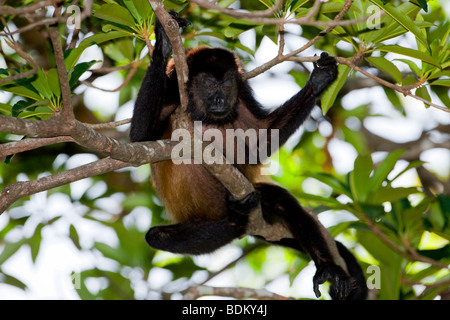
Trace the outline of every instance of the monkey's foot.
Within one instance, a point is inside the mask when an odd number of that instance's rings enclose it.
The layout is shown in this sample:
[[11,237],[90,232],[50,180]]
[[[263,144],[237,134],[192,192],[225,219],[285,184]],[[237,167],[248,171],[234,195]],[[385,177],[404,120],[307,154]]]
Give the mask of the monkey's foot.
[[316,267],[317,269],[316,273],[313,279],[314,291],[317,298],[321,296],[319,289],[319,285],[323,283],[329,279],[332,284],[330,291],[330,295],[335,299],[340,300],[344,300],[350,294],[353,289],[353,282],[352,278],[343,271],[343,269],[336,265],[331,263],[326,263]]

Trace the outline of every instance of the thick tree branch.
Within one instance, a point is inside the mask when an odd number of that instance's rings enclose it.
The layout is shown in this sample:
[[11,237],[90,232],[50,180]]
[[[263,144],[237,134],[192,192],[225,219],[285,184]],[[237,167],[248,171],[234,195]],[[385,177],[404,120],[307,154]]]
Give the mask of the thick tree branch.
[[80,122],[75,120],[73,128],[69,128],[61,124],[58,117],[42,121],[34,121],[4,116],[0,116],[0,131],[22,135],[34,138],[53,138],[63,136],[69,136],[78,144],[91,150],[121,161],[127,162],[131,165],[139,165],[148,163],[154,161],[159,161],[171,158],[171,148],[179,142],[164,140],[136,143],[124,143],[99,133]]

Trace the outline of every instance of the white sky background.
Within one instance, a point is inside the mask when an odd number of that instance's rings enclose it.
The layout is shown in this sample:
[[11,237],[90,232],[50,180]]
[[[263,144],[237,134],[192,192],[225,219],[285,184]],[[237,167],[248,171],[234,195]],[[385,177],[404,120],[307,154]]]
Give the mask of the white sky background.
[[[29,286],[27,292],[0,283],[0,299],[77,299],[70,277],[72,271],[78,272],[99,265],[112,264],[100,254],[78,251],[68,239],[68,227],[70,223],[75,225],[83,241],[82,246],[89,247],[94,241],[101,241],[113,245],[117,242],[116,236],[100,225],[79,217],[85,212],[83,206],[70,202],[70,198],[62,194],[54,194],[48,197],[46,192],[31,196],[24,207],[12,209],[0,216],[0,228],[7,224],[9,214],[16,217],[26,213],[33,213],[22,232],[30,237],[36,223],[64,214],[65,219],[43,229],[43,239],[37,261],[34,265],[30,258],[29,248],[25,246],[2,266],[3,271],[16,277]],[[364,124],[371,131],[381,136],[397,142],[404,142],[417,139],[424,128],[428,129],[440,124],[450,124],[450,114],[431,108],[425,109],[423,104],[410,98],[405,98],[406,118],[393,109],[380,88],[373,88],[354,91],[343,100],[345,109],[351,109],[371,100],[371,112],[387,116],[367,119]],[[291,69],[292,63],[286,62],[271,69],[270,74],[276,74],[275,79],[267,73],[251,80],[251,84],[257,97],[265,106],[272,107],[279,105],[300,89],[287,73]],[[129,102],[122,106],[118,106],[118,93],[107,93],[87,87],[85,97],[86,105],[105,116],[116,114],[116,120],[128,118],[132,115],[133,102]],[[314,298],[312,287],[312,278],[315,268],[311,266],[305,269],[290,289],[288,275],[282,277],[268,285],[267,289],[283,295],[297,295]],[[333,139],[330,146],[336,171],[343,173],[352,170],[353,162],[357,155],[355,150],[347,143]],[[209,285],[231,286],[236,282],[243,286],[262,286],[245,266],[238,265],[237,270],[225,273],[212,280]],[[230,244],[213,254],[195,258],[198,262],[213,269],[218,269],[239,256],[240,250]],[[435,149],[425,153],[421,160],[429,161],[429,166],[445,177],[449,175],[450,154],[449,150]],[[245,67],[248,71],[277,56],[277,45],[265,38],[255,57],[255,61]],[[96,160],[94,155],[79,155],[69,158],[62,156],[55,162],[55,166],[64,165],[74,167]],[[272,256],[266,272],[272,276],[283,270],[284,260],[281,251],[271,250]],[[155,268],[149,278],[152,287],[156,289],[170,280],[170,273],[166,270]],[[113,89],[119,86],[123,80],[119,74],[110,74],[98,79],[94,84],[103,88]],[[146,226],[150,225],[149,211],[139,207],[126,218],[138,221],[139,225]],[[106,212],[119,212],[123,196],[117,195],[100,205]],[[87,179],[72,184],[72,194],[76,201],[91,185],[91,181]],[[305,41],[296,36],[287,35],[287,50],[301,46]],[[101,60],[99,48],[87,49],[85,60]],[[93,198],[104,193],[107,185],[100,183],[89,190]],[[415,184],[416,175],[411,171],[398,183],[408,185]],[[243,44],[253,48],[251,34],[243,34],[240,39]],[[145,179],[148,175],[145,169],[136,169],[134,176],[138,179]],[[291,26],[286,29],[294,34],[300,34],[300,26]],[[105,284],[94,281],[87,286],[95,290]],[[322,222],[327,225],[333,224],[335,220],[325,217],[321,217]],[[309,56],[321,52],[308,49],[301,56]],[[0,93],[0,103],[8,100],[9,94]],[[10,233],[7,240],[13,241],[21,235]],[[196,277],[202,279],[205,273],[199,272]],[[142,289],[142,297],[146,294],[144,283]],[[312,182],[311,188],[318,187]]]

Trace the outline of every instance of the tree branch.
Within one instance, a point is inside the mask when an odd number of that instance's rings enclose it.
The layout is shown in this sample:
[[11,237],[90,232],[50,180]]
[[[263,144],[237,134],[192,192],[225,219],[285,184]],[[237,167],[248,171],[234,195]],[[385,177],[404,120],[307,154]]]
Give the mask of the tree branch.
[[204,296],[215,296],[232,297],[238,299],[242,299],[249,298],[259,300],[294,300],[294,299],[283,296],[270,292],[265,289],[242,288],[230,287],[214,287],[199,285],[190,288],[184,292],[183,296],[183,300],[194,300]]
[[[67,75],[67,71],[65,67],[64,55],[62,49],[60,41],[60,37],[57,25],[53,25],[49,27],[49,34],[53,47],[54,53],[59,79],[62,96],[63,108],[61,112],[61,117],[63,121],[67,124],[72,123],[75,119],[73,112],[71,101],[71,93]],[[54,16],[59,16],[61,12],[61,7],[57,7],[55,4],[55,9]]]
[[179,32],[179,27],[176,21],[171,17],[162,4],[161,0],[149,0],[150,4],[163,27],[172,45],[173,51],[173,58],[177,75],[180,99],[181,105],[183,110],[186,110],[188,102],[188,98],[186,92],[186,84],[189,78],[187,62],[186,63],[185,51]]
[[385,235],[382,230],[381,230],[365,215],[363,215],[364,219],[369,227],[378,237],[378,238],[394,251],[410,260],[415,261],[419,261],[427,263],[436,267],[440,269],[450,269],[449,266],[443,264],[429,258],[421,256],[411,248],[407,242],[404,242],[407,248],[408,252],[405,251],[400,248]]
[[[232,17],[246,20],[261,24],[293,24],[317,26],[328,26],[330,27],[350,25],[366,21],[372,17],[373,15],[355,19],[340,21],[342,18],[336,21],[317,21],[312,19],[317,13],[320,6],[320,1],[316,1],[308,13],[308,14],[303,17],[290,19],[286,18],[268,18],[266,17],[276,13],[281,7],[282,1],[277,1],[275,5],[267,10],[260,12],[261,14],[256,11],[247,12],[232,10],[234,9],[223,8],[211,2],[200,0],[190,0],[190,2],[197,4],[199,7],[210,10],[214,10]],[[351,5],[353,0],[349,1]],[[347,2],[344,6],[344,9],[347,5]],[[345,12],[349,9],[347,8]],[[384,14],[383,10],[382,14]]]
[[[249,79],[254,77],[268,70],[278,64],[288,60],[292,58],[296,55],[302,52],[313,45],[315,43],[322,38],[336,27],[345,14],[350,8],[354,0],[347,0],[344,5],[343,9],[336,15],[332,22],[335,23],[329,25],[326,29],[320,32],[317,36],[310,40],[304,45],[300,48],[288,54],[284,55],[279,54],[274,58],[266,63],[250,71],[245,73],[243,76],[244,79]],[[317,58],[312,61],[315,61],[319,58]]]
[[86,81],[81,81],[81,83],[89,87],[106,92],[117,92],[123,89],[129,82],[133,77],[137,71],[139,64],[137,63],[135,63],[125,78],[122,84],[121,84],[115,89],[105,89],[97,87],[90,82]]
[[0,6],[0,15],[23,15],[27,13],[31,13],[36,11],[47,6],[50,6],[61,2],[64,0],[48,0],[46,1],[40,2],[27,6],[15,8],[7,6]]
[[348,65],[353,69],[376,81],[381,84],[394,90],[423,102],[424,103],[435,108],[445,112],[450,113],[450,109],[434,104],[434,103],[411,93],[411,87],[415,86],[401,86],[393,84],[385,80],[371,74],[360,68],[348,59],[341,57],[336,57],[336,61],[342,64]]
[[89,177],[94,176],[129,166],[129,164],[117,160],[106,158],[72,169],[68,170],[35,180],[23,182],[16,182],[4,188],[0,196],[0,214],[4,212],[9,206],[19,199],[36,193],[54,188],[73,182]]
[[76,142],[73,138],[69,136],[58,136],[60,137],[44,138],[32,138],[6,143],[0,145],[0,159],[13,154],[36,149],[45,146],[63,142]]

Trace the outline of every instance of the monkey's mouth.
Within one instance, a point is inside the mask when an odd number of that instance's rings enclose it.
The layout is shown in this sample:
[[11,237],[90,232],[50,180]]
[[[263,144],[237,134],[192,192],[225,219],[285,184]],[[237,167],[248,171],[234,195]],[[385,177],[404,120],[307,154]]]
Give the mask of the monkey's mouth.
[[226,109],[217,109],[211,108],[210,113],[213,117],[217,119],[221,119],[225,118],[230,114],[230,110]]

